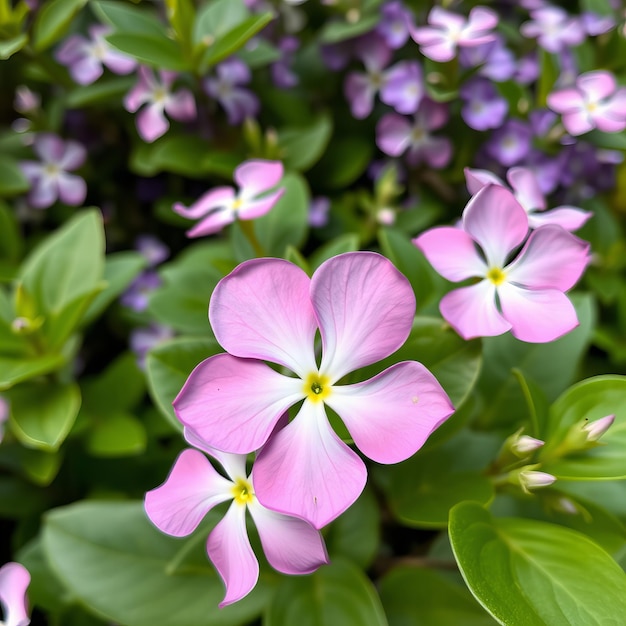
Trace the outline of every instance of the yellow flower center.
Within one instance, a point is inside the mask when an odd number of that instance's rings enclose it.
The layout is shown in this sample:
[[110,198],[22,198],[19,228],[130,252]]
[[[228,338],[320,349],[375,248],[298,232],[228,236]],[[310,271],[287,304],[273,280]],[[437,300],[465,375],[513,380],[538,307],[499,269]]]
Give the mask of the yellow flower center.
[[314,402],[322,401],[330,395],[331,388],[330,381],[327,376],[316,373],[310,373],[307,378],[304,385],[304,392],[307,398]]
[[239,478],[235,483],[231,491],[233,495],[234,499],[238,504],[245,505],[251,502],[254,498],[254,494],[253,489],[251,483],[244,479]]
[[487,279],[491,281],[495,285],[497,286],[503,283],[506,279],[506,275],[504,271],[499,268],[496,267],[489,269],[486,275]]
[[243,202],[244,201],[240,198],[236,198],[233,202],[232,206],[232,210],[235,211],[236,211],[242,206]]

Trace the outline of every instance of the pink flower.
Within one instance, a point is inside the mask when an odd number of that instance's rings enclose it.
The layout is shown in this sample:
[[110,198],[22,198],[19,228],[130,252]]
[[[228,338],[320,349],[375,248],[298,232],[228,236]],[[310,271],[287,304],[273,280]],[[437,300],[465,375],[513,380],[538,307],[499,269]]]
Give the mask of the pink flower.
[[26,626],[31,623],[28,614],[26,596],[26,591],[30,583],[31,578],[27,569],[21,564],[14,562],[8,562],[0,568],[0,603],[3,609],[4,620],[3,624],[6,626]]
[[140,136],[147,142],[152,142],[166,133],[169,128],[169,123],[164,113],[179,121],[193,121],[196,117],[196,107],[193,95],[188,89],[181,89],[174,94],[171,89],[177,74],[171,71],[159,70],[159,79],[156,78],[152,70],[144,66],[140,66],[138,71],[139,75],[139,81],[127,95],[124,100],[124,105],[127,110],[132,113],[136,112],[142,105],[146,105],[137,117],[137,129]]
[[250,160],[241,164],[235,169],[234,178],[239,187],[238,193],[233,187],[225,186],[217,187],[204,194],[190,208],[178,203],[174,204],[173,210],[184,217],[191,219],[204,218],[186,233],[188,237],[198,237],[216,233],[236,219],[250,220],[264,215],[273,207],[283,194],[286,189],[280,188],[270,193],[265,193],[278,184],[283,176],[283,164],[278,161]]
[[233,500],[225,516],[210,533],[207,542],[207,553],[226,585],[226,594],[219,607],[236,602],[248,594],[255,587],[259,573],[259,565],[250,544],[246,528],[245,512],[249,511],[256,525],[264,552],[270,565],[280,572],[288,574],[308,574],[329,561],[321,534],[304,520],[274,512],[264,507],[256,497],[254,478],[246,473],[246,455],[229,454],[208,448],[203,442],[191,439],[193,443],[205,450],[221,463],[228,477],[223,476],[216,471],[204,454],[197,450],[186,449],[178,457],[165,483],[157,488],[148,492],[145,497],[145,510],[151,521],[162,531],[172,536],[181,537],[191,534],[210,510],[219,503]]
[[482,279],[478,283],[452,291],[444,296],[440,303],[440,312],[463,338],[500,335],[510,330],[514,336],[523,341],[535,343],[549,342],[570,331],[578,325],[575,309],[565,294],[579,279],[589,260],[589,245],[557,225],[545,225],[532,232],[519,254],[509,261],[510,256],[524,241],[528,233],[528,217],[511,192],[503,187],[490,184],[479,190],[464,209],[461,228],[439,227],[427,231],[413,241],[443,278],[456,282],[475,277]]
[[[310,279],[299,267],[281,259],[256,259],[245,262],[218,283],[209,305],[209,318],[218,341],[229,353],[210,357],[195,368],[173,404],[179,421],[213,447],[242,455],[262,448],[255,463],[255,489],[261,503],[269,508],[306,519],[318,529],[333,520],[354,502],[365,486],[367,472],[362,459],[336,435],[327,418],[325,404],[342,418],[356,446],[368,457],[379,463],[396,463],[412,456],[454,409],[437,380],[422,364],[413,361],[398,363],[369,380],[353,384],[336,384],[350,372],[382,360],[397,350],[409,336],[415,311],[415,299],[409,281],[385,258],[369,251],[339,254],[322,264]],[[272,434],[282,413],[304,399],[296,417],[282,429]],[[315,336],[319,330],[323,352],[319,367],[316,359]],[[287,376],[262,362],[274,362],[294,373]]]
[[[556,224],[569,231],[574,231],[581,227],[591,217],[592,213],[573,206],[560,206],[548,211],[546,200],[542,192],[536,175],[531,169],[519,166],[511,168],[507,171],[507,179],[513,191],[515,198],[527,213],[530,228],[534,229],[547,224]],[[484,170],[465,168],[464,172],[468,191],[473,195],[488,184],[494,184],[505,187],[505,183],[491,172]]]
[[36,154],[40,157],[41,161],[22,161],[19,166],[31,185],[28,200],[29,204],[36,208],[46,208],[52,205],[58,198],[66,204],[73,206],[81,205],[85,199],[87,192],[85,181],[81,178],[68,172],[77,169],[84,163],[86,156],[86,149],[76,141],[64,141],[59,137],[51,133],[40,133],[36,135],[33,147]]
[[580,135],[596,128],[604,132],[620,132],[626,128],[626,88],[617,88],[615,78],[612,73],[605,71],[593,71],[580,75],[576,80],[575,86],[556,91],[548,95],[547,103],[550,108],[562,115],[562,121],[565,128],[571,135]]
[[88,28],[92,39],[87,39],[80,35],[71,35],[56,52],[56,59],[62,64],[67,66],[72,77],[78,84],[85,85],[95,82],[103,73],[103,64],[116,74],[127,74],[134,70],[137,64],[135,60],[113,49],[103,37],[112,32],[109,27],[101,25],[93,25]]
[[558,53],[567,48],[578,45],[585,40],[585,32],[581,22],[576,18],[572,17],[562,7],[544,6],[531,11],[532,20],[524,23],[520,26],[520,31],[525,37],[537,39],[537,43],[548,52]]
[[477,46],[494,40],[496,35],[490,32],[498,24],[498,17],[496,13],[485,7],[479,6],[472,8],[467,18],[436,6],[431,9],[428,18],[429,26],[412,28],[411,35],[414,41],[420,45],[420,51],[430,59],[440,62],[450,61],[455,57],[458,47],[468,47]]

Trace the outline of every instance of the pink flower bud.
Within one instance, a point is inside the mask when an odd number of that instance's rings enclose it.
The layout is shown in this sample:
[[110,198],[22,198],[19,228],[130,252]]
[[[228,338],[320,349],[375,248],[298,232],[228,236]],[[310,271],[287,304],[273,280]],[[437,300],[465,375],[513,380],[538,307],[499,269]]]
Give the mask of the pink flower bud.
[[544,441],[525,435],[517,437],[517,440],[512,443],[511,448],[512,452],[517,456],[522,457],[531,453],[544,445]]
[[546,487],[552,484],[556,481],[556,477],[550,474],[544,472],[532,470],[526,470],[519,473],[519,480],[520,484],[525,491],[528,491],[539,488]]
[[613,423],[616,415],[608,415],[600,419],[585,424],[582,429],[586,436],[588,442],[596,442],[599,438],[603,436]]

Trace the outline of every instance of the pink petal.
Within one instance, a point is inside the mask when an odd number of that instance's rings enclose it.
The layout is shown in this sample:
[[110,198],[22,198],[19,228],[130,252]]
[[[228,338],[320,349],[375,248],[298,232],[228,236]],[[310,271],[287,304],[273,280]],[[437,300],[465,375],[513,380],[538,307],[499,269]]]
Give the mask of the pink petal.
[[137,61],[136,60],[108,47],[102,61],[112,73],[124,75],[133,71],[137,65]]
[[313,371],[317,371],[314,350],[314,341],[317,325],[309,297],[310,280],[304,271],[287,260],[263,258],[244,262],[218,283],[212,295],[209,307],[209,318],[217,340],[228,352],[240,357],[268,360],[286,366],[303,378]]
[[429,13],[428,18],[428,23],[446,30],[460,30],[466,22],[464,17],[453,12],[448,11],[438,6],[434,6]]
[[606,98],[613,94],[616,88],[616,83],[615,78],[611,72],[597,70],[585,73],[578,77],[575,84],[584,92],[590,101],[595,102]]
[[476,249],[474,242],[468,234],[459,228],[449,227],[437,227],[424,232],[412,241],[420,249],[437,272],[449,281],[458,282],[474,276],[484,277],[488,269]]
[[226,226],[234,222],[235,220],[235,214],[231,209],[222,208],[213,212],[186,232],[187,237],[191,238],[210,235],[219,232]]
[[101,61],[95,57],[91,56],[86,56],[74,62],[69,68],[69,72],[74,80],[81,85],[87,85],[96,81],[103,73],[103,67]]
[[554,289],[565,291],[573,287],[584,271],[589,261],[589,244],[576,237],[559,226],[555,225],[546,225],[533,232],[517,258],[506,268],[507,280],[516,284],[533,289]]
[[159,530],[175,537],[187,536],[195,530],[208,512],[215,506],[232,498],[232,483],[217,473],[207,458],[200,451],[186,448],[177,458],[166,481],[160,486],[146,493],[144,505],[148,517]]
[[588,114],[582,111],[577,111],[569,113],[562,113],[562,123],[568,133],[574,136],[578,136],[586,133],[592,130],[596,127]]
[[471,9],[468,18],[467,26],[463,29],[461,38],[459,43],[464,46],[474,46],[491,41],[496,37],[490,31],[497,26],[498,20],[498,15],[493,11],[485,7],[478,6]]
[[27,626],[30,622],[28,615],[26,595],[26,591],[30,583],[31,577],[27,569],[19,563],[13,562],[8,562],[0,568],[0,603],[3,609],[4,623],[7,626]]
[[196,106],[193,94],[188,89],[182,89],[177,92],[169,96],[165,105],[165,112],[174,119],[182,122],[196,120]]
[[138,82],[124,98],[124,106],[126,110],[132,113],[136,112],[141,105],[151,101],[153,91],[158,85],[151,70],[145,66],[139,66],[138,71]]
[[301,380],[284,376],[276,372],[260,361],[236,358],[228,354],[219,354],[204,360],[192,372],[173,403],[174,409],[179,420],[210,446],[232,453],[245,454],[259,449],[266,441],[280,417],[290,406],[304,397],[303,384]]
[[578,112],[584,108],[585,104],[582,93],[578,89],[572,88],[567,88],[548,94],[547,99],[547,106],[558,113]]
[[209,445],[194,431],[187,427],[184,427],[184,437],[187,442],[196,448],[205,452],[220,463],[229,477],[234,481],[238,479],[247,477],[246,466],[247,454],[234,454],[222,451]]
[[45,168],[45,165],[38,161],[32,161],[20,161],[19,166],[22,172],[27,179],[30,184],[33,185],[40,179]]
[[240,207],[236,212],[239,217],[246,220],[253,219],[263,216],[271,210],[285,192],[285,188],[280,188],[277,191],[265,196],[260,199],[247,202]]
[[87,187],[85,182],[81,177],[63,172],[58,175],[57,181],[59,197],[61,201],[70,206],[80,206],[84,201],[87,194]]
[[[453,59],[456,54],[457,46],[455,42],[450,39],[441,37],[439,41],[434,41],[434,37],[428,44],[429,39],[423,36],[420,36],[421,42],[415,37],[414,38],[420,45],[420,49],[423,55],[437,62],[447,62]],[[422,29],[415,29],[416,31]]]
[[46,176],[41,176],[32,186],[28,195],[28,203],[35,208],[46,208],[54,204],[58,197],[58,186],[56,180]]
[[530,169],[522,167],[513,167],[507,173],[507,179],[514,191],[515,197],[522,206],[527,212],[533,209],[537,209],[542,210],[546,208],[546,201],[534,172]]
[[256,495],[263,506],[278,512],[303,518],[319,529],[335,519],[357,499],[366,484],[367,471],[361,459],[344,443],[339,439],[329,425],[322,402],[312,402],[307,399],[295,419],[271,438],[258,455],[254,469]]
[[465,339],[470,339],[476,337],[501,335],[511,329],[511,324],[498,312],[496,305],[496,289],[494,284],[486,279],[474,285],[454,290],[443,297],[439,306],[441,313],[448,323]]
[[35,152],[43,162],[58,164],[64,155],[65,149],[65,142],[58,136],[52,133],[37,133],[33,147]]
[[503,284],[498,289],[503,315],[512,325],[511,333],[519,340],[534,343],[543,343],[552,341],[571,331],[579,324],[575,309],[565,294],[556,290],[543,290],[537,291],[519,288],[511,284]]
[[204,194],[189,207],[186,207],[180,203],[174,203],[173,210],[178,214],[190,219],[196,219],[202,217],[211,211],[215,209],[231,205],[235,197],[235,193],[233,187],[221,186],[212,189]]
[[422,364],[412,361],[396,364],[368,381],[352,385],[334,387],[325,401],[344,421],[357,446],[366,456],[379,463],[395,463],[405,460],[422,447],[429,435],[454,412],[454,407],[436,379]]
[[508,189],[497,185],[487,185],[472,197],[463,212],[463,226],[466,232],[477,241],[484,251],[488,266],[494,265],[502,268],[507,257],[512,250],[522,243],[528,231],[528,218],[523,208]]
[[87,49],[89,46],[89,41],[80,35],[72,35],[63,42],[54,55],[57,61],[62,64],[67,66],[71,66],[81,60],[87,53]]
[[344,85],[344,94],[349,103],[352,116],[357,119],[363,119],[369,116],[372,111],[374,103],[374,98],[377,90],[373,87],[369,77],[365,74],[352,72],[347,75]]
[[270,189],[279,183],[283,177],[284,169],[281,161],[255,160],[251,160],[243,163],[236,168],[234,174],[234,179],[241,189],[240,195],[250,198],[254,197],[261,193]]
[[147,142],[151,143],[166,133],[170,125],[163,112],[162,106],[157,104],[150,104],[142,109],[137,116],[136,124],[139,135]]
[[478,169],[474,169],[466,167],[464,171],[466,182],[467,191],[472,195],[476,194],[481,189],[488,184],[492,184],[504,186],[503,181],[498,177],[489,171]]
[[62,155],[57,164],[62,170],[72,171],[82,166],[86,159],[87,151],[83,145],[75,141],[70,140],[65,143],[63,155]]
[[390,355],[406,341],[412,326],[415,309],[415,297],[409,282],[387,258],[372,252],[353,252],[339,255],[324,262],[316,271],[311,280],[311,299],[319,325],[323,349],[323,354],[320,370],[331,378],[331,384],[349,372],[373,363]]
[[532,229],[537,229],[542,226],[550,224],[555,224],[563,228],[568,231],[575,231],[581,227],[593,216],[592,212],[583,210],[576,207],[562,206],[545,212],[529,214],[529,224]]
[[411,125],[407,118],[396,114],[390,113],[382,117],[378,123],[376,129],[376,143],[380,150],[391,156],[399,156],[408,148],[411,138]]
[[247,505],[256,525],[266,558],[272,567],[282,573],[294,575],[311,573],[324,564],[328,563],[328,557],[323,539],[320,533],[304,520],[272,511],[264,507],[256,499]]
[[226,514],[210,534],[207,543],[207,552],[210,559],[218,571],[226,586],[226,595],[218,607],[222,608],[243,598],[254,588],[258,579],[259,571],[259,565],[250,544],[246,529],[245,516],[246,506],[233,501]]

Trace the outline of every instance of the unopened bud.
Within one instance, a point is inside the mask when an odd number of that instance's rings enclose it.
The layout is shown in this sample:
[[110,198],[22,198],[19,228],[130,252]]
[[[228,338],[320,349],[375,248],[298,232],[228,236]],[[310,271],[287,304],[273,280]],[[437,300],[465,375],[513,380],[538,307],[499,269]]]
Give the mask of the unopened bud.
[[556,481],[556,477],[548,473],[534,470],[523,470],[518,473],[519,483],[524,491],[528,493],[532,490],[549,486]]
[[387,207],[383,207],[377,211],[376,218],[377,222],[383,225],[393,225],[395,222],[396,214],[393,208]]
[[29,335],[36,331],[42,326],[44,319],[43,317],[39,316],[34,319],[22,316],[19,316],[14,319],[11,324],[11,329],[14,334],[19,335]]
[[544,445],[544,441],[525,435],[521,435],[511,442],[511,451],[520,458],[522,458],[530,454]]
[[603,436],[611,426],[615,419],[615,415],[608,415],[592,422],[587,422],[582,429],[586,436],[588,442],[595,442]]

